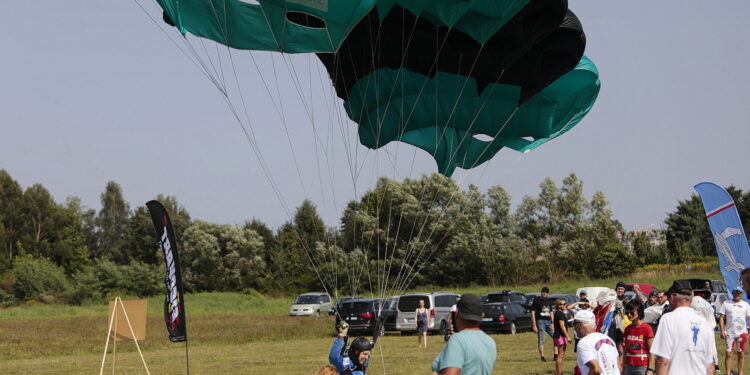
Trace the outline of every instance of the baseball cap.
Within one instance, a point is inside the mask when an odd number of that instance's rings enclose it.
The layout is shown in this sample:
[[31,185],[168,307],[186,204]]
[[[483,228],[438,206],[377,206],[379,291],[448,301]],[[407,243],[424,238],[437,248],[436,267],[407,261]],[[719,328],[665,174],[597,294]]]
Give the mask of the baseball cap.
[[567,320],[570,322],[595,322],[596,320],[594,314],[589,310],[579,310],[575,315],[573,319]]
[[544,292],[549,293],[549,288],[546,286],[545,286],[541,288],[541,292]]
[[620,281],[616,284],[616,288],[621,287],[626,288],[626,286],[625,282],[621,281]]
[[737,285],[732,291],[733,295],[735,293],[740,294],[744,293],[744,292],[743,288],[739,285]]
[[669,290],[667,294],[692,295],[692,287],[689,282],[690,281],[684,280],[675,280]]
[[463,319],[475,321],[481,321],[483,312],[482,305],[480,299],[476,295],[472,294],[462,294],[457,303],[457,309]]

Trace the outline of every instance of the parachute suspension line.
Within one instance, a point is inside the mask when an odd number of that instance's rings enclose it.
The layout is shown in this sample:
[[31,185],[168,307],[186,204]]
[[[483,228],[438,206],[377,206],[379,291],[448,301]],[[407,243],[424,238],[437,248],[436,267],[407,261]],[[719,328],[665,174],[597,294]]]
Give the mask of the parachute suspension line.
[[[302,101],[308,116],[311,122],[314,135],[316,155],[316,159],[319,172],[320,170],[320,146],[325,144],[321,139],[315,126],[315,122],[312,110],[312,102],[309,108],[304,98],[301,81],[294,66],[294,64],[284,59],[284,61],[288,71],[292,77],[299,96]],[[328,165],[328,152],[324,146],[323,152]],[[319,182],[322,188],[322,178],[318,172]]]
[[[388,217],[388,225],[386,229],[386,238],[385,236],[386,246],[384,258],[386,257],[388,252],[388,239],[390,238],[391,218],[393,203],[393,198],[391,194]],[[383,113],[387,114],[389,105],[394,93],[395,93],[396,85],[399,81],[399,78],[402,73],[402,70],[397,70],[397,75],[388,95],[388,102],[387,100],[386,108]],[[419,18],[416,17],[405,46],[401,46],[403,51],[407,51],[412,41],[414,33]],[[397,164],[399,145],[397,142],[396,147],[396,152],[391,161],[394,172],[393,174],[394,178],[398,170]],[[399,138],[403,136],[408,121],[403,121],[403,102],[400,109],[401,113],[401,122]],[[435,66],[439,59],[440,52],[448,37],[446,36],[439,48],[432,63],[431,67]],[[378,120],[378,132],[376,138],[378,143],[380,140],[380,130],[381,132],[383,122],[385,118]],[[399,224],[397,228],[396,238],[398,238],[398,233],[400,230],[400,226],[403,216],[403,210],[401,210],[399,214]],[[394,241],[393,246],[391,260],[394,258],[397,242]],[[404,52],[401,59],[401,66],[405,62],[407,53]],[[385,273],[386,273],[385,262],[383,268],[383,279],[387,281]],[[386,271],[390,273],[393,262],[391,261]],[[420,90],[420,96],[426,84],[427,80],[425,80]],[[417,103],[416,100],[410,111],[413,113]],[[402,30],[405,29],[403,14],[402,11]],[[424,189],[420,195],[420,204],[424,195]],[[378,216],[378,227],[380,224],[379,215],[380,213],[380,209],[377,210]],[[387,187],[383,199],[385,199],[385,195],[389,195]],[[379,29],[378,36],[379,41],[381,34]],[[390,156],[386,149],[386,155]],[[403,91],[403,86],[404,82],[401,82]],[[449,33],[453,29],[448,29]],[[382,200],[378,203],[382,205]],[[376,103],[380,103],[379,99]],[[386,286],[382,289],[385,290],[387,285]],[[378,240],[378,245],[381,243]],[[436,43],[437,41],[437,35],[436,37]],[[402,38],[402,43],[404,42]]]
[[[156,21],[151,15],[143,6],[138,0],[132,0],[162,33],[163,35],[167,37],[174,46],[199,70],[207,79],[212,80],[212,77],[207,76],[203,69],[199,65],[183,48],[180,44],[176,42],[172,35],[163,28],[162,23]],[[182,38],[184,44],[184,36],[179,36]]]
[[[250,132],[241,119],[233,103],[225,86],[222,86],[217,78],[212,75],[205,64],[192,46],[186,41],[190,49],[203,68],[204,73],[217,88],[227,104],[249,143],[266,177],[289,220],[291,220],[292,216],[288,206],[285,201],[277,184],[274,179],[269,167],[253,135],[252,124],[249,120],[247,125],[251,128]],[[295,233],[298,241],[301,245],[325,291],[328,292],[327,284],[319,272],[318,267],[312,256],[312,251],[302,239],[297,228],[295,228]]]

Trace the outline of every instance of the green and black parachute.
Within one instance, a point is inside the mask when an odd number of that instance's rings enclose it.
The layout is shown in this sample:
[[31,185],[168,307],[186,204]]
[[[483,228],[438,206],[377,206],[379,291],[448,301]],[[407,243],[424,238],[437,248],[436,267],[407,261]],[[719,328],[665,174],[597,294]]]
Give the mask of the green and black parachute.
[[210,39],[235,49],[275,51],[287,53],[316,53],[328,71],[338,96],[343,99],[348,117],[359,125],[359,143],[375,150],[395,140],[421,148],[433,156],[441,173],[450,176],[456,167],[470,169],[490,159],[504,146],[525,153],[571,129],[589,112],[598,94],[600,83],[595,65],[583,55],[586,43],[582,25],[563,0],[262,0],[250,2],[235,0],[156,0],[163,9],[165,21],[186,33]]

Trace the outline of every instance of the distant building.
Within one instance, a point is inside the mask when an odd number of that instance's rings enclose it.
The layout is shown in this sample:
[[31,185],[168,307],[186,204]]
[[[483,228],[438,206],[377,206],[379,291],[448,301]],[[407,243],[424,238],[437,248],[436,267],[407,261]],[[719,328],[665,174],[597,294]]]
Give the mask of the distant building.
[[644,237],[648,241],[649,245],[655,248],[666,244],[666,235],[664,230],[646,229],[641,230],[634,230],[625,232],[623,243],[626,249],[633,252],[633,245],[636,238],[640,237]]

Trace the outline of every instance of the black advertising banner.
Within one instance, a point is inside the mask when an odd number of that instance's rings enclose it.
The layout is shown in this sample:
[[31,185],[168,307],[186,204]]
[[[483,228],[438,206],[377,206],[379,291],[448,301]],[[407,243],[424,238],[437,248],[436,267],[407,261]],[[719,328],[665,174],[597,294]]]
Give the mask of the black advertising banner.
[[183,287],[181,277],[180,263],[174,233],[171,222],[164,206],[156,200],[151,200],[146,205],[151,215],[158,241],[163,252],[166,265],[166,273],[165,282],[167,291],[165,301],[164,313],[166,325],[169,335],[169,339],[173,342],[182,342],[187,341],[187,336],[183,295]]

